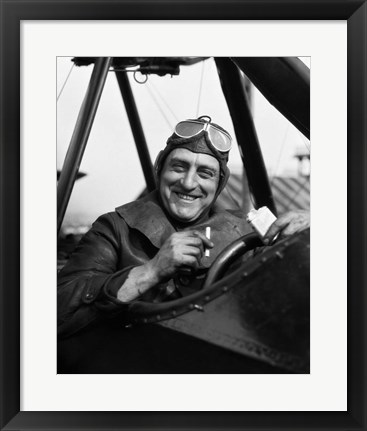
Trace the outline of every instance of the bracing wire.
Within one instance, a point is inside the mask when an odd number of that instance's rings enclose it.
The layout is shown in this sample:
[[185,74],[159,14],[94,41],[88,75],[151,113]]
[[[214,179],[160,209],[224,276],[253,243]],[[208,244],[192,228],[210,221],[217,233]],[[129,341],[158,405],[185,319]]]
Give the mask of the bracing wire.
[[151,79],[149,82],[152,87],[157,94],[160,99],[172,115],[177,123],[179,120],[175,114],[173,110],[169,105],[162,95],[159,91],[158,89],[152,81]]
[[58,101],[61,95],[68,80],[75,65],[75,63],[73,63],[66,78],[64,83],[57,97],[57,101]]
[[[277,174],[281,159],[284,148],[285,143],[287,138],[290,127],[290,123],[288,123],[281,146],[280,152],[279,153],[277,162],[276,167],[274,171],[273,178],[271,184],[272,187],[273,183],[273,182]],[[306,139],[300,132],[299,135],[301,137],[302,141],[306,148],[308,152],[309,154],[310,152],[310,146],[306,140]]]
[[163,110],[158,101],[152,90],[148,84],[146,87],[151,97],[159,110],[164,118],[169,127],[169,128],[173,130],[174,126],[173,126]]
[[202,61],[202,65],[201,74],[199,90],[197,105],[197,109],[196,116],[197,118],[199,116],[199,112],[201,100],[202,90],[203,85],[203,81],[205,65],[205,61]]
[[301,134],[300,134],[302,141],[306,148],[309,154],[310,154],[310,144],[308,140]]
[[289,122],[287,125],[286,131],[285,131],[281,146],[278,156],[278,158],[273,175],[273,177],[271,183],[271,188],[273,185],[273,183],[278,171],[284,148],[284,147],[289,130]]

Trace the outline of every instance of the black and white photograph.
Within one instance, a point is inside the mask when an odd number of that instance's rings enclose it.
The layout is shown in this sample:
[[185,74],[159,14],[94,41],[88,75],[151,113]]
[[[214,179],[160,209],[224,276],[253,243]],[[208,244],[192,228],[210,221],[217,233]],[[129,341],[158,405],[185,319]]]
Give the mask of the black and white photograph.
[[310,154],[310,57],[88,57],[58,56],[57,61],[57,303],[57,374],[310,374],[310,179],[312,174]]
[[0,60],[0,243],[1,305],[0,430],[17,430],[255,430],[366,430],[366,174],[366,68],[367,0],[293,1],[133,0],[68,0],[18,1],[0,0],[1,43]]

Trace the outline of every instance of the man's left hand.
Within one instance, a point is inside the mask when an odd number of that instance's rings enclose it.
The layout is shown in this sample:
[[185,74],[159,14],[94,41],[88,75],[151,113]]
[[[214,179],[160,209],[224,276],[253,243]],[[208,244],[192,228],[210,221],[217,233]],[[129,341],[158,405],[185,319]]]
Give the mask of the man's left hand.
[[279,217],[272,225],[264,237],[264,243],[268,244],[271,243],[276,235],[279,234],[277,239],[281,239],[292,235],[305,229],[309,228],[310,224],[310,215],[309,211],[298,210],[288,212]]

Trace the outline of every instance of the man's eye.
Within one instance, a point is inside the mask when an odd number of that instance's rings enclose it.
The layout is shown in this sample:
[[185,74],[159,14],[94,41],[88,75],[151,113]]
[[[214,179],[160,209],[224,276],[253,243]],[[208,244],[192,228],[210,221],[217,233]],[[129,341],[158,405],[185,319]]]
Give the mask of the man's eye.
[[200,171],[199,174],[201,177],[207,179],[212,178],[214,177],[214,173],[212,171],[208,171],[204,170],[205,171]]
[[185,170],[184,166],[177,164],[173,165],[172,166],[172,170],[176,172],[183,172]]

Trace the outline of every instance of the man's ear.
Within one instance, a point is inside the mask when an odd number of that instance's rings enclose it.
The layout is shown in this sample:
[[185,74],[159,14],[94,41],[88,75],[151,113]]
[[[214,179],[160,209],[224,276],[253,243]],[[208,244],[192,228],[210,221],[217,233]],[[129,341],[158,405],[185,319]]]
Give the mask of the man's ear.
[[162,166],[162,158],[164,151],[165,150],[161,150],[158,154],[155,161],[154,166],[153,166],[156,179],[157,184],[158,184],[159,176]]
[[221,176],[220,180],[219,189],[217,192],[217,196],[218,195],[222,192],[226,185],[228,181],[230,175],[230,171],[227,165],[225,171]]

